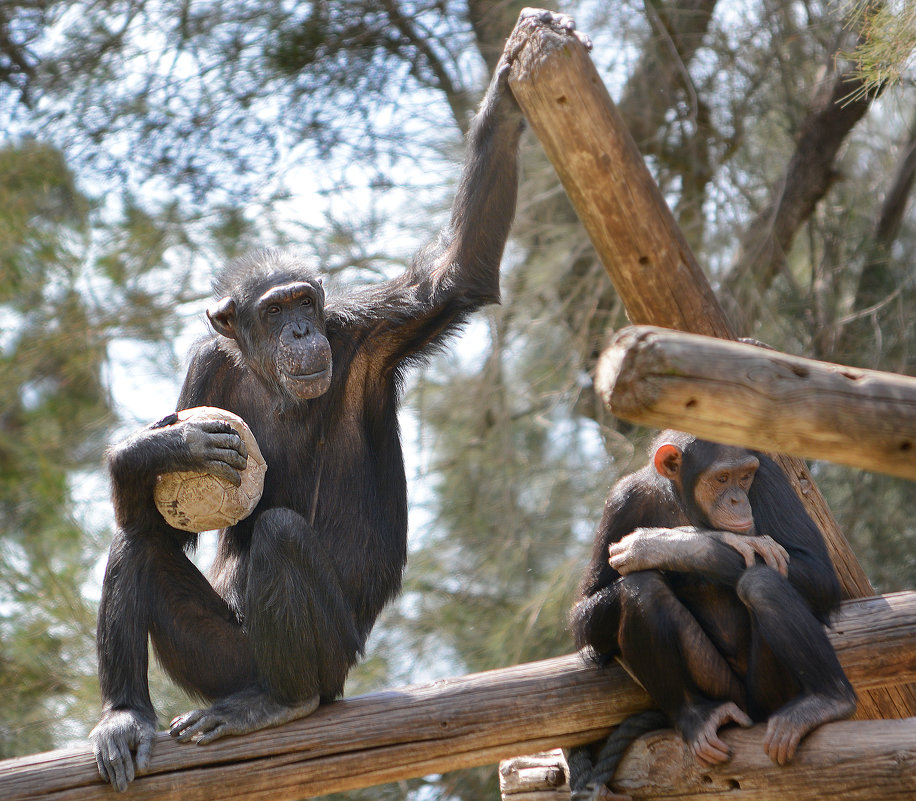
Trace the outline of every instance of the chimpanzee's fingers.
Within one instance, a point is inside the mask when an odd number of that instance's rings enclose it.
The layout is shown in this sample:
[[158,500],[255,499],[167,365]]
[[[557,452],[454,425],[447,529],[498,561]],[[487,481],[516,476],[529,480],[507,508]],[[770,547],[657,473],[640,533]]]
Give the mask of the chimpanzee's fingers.
[[728,747],[718,737],[714,736],[711,738],[702,737],[701,740],[694,744],[693,750],[697,758],[703,765],[707,767],[727,761],[730,755]]
[[199,721],[205,714],[205,710],[193,710],[193,711],[177,716],[171,721],[169,729],[169,734],[174,737],[178,737],[182,733]]
[[155,734],[151,731],[145,731],[141,733],[136,752],[135,762],[136,772],[142,772],[148,769],[150,763],[153,743]]
[[206,456],[206,460],[211,461],[221,461],[234,468],[240,470],[244,470],[247,465],[247,455],[242,455],[237,448],[233,447],[230,442],[228,447],[214,447],[207,452]]
[[754,548],[743,541],[739,540],[737,544],[733,544],[733,547],[745,558],[745,567],[748,568],[755,564],[757,552]]
[[618,542],[609,544],[609,557],[608,564],[622,575],[626,575],[627,567],[629,551],[628,547]]
[[720,533],[720,537],[723,543],[727,545],[739,553],[744,559],[746,569],[755,564],[756,560],[756,556],[759,552],[759,546],[755,543],[750,541],[750,538],[725,531]]
[[209,445],[211,449],[220,451],[227,450],[231,450],[242,459],[243,464],[247,458],[248,451],[244,441],[237,433],[231,431],[226,433],[210,434]]
[[225,736],[231,735],[237,732],[225,722],[221,722],[206,733],[202,733],[195,738],[194,742],[199,745],[205,745]]
[[236,487],[241,486],[241,476],[240,472],[223,461],[207,461],[204,466],[204,471],[219,478],[226,480]]
[[789,554],[783,546],[768,536],[758,538],[760,547],[759,553],[766,565],[787,577],[788,573]]
[[93,748],[95,760],[101,777],[107,782],[111,783],[111,779],[108,768],[108,763],[104,755],[100,746],[96,743]]
[[778,764],[783,765],[792,759],[800,741],[800,737],[796,731],[777,725],[775,720],[771,719],[768,726],[764,742],[764,749],[770,759]]
[[134,777],[133,759],[127,744],[119,741],[110,744],[107,756],[108,777],[111,784],[119,792],[124,792]]

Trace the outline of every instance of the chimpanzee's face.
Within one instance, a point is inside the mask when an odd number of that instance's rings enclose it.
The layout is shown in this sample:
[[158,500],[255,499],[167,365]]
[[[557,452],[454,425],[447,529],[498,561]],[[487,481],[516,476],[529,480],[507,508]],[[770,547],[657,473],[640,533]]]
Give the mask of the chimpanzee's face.
[[696,504],[703,512],[714,529],[742,534],[755,534],[753,516],[748,494],[759,465],[759,459],[744,449],[723,446],[718,449],[717,458],[698,474],[694,487],[694,497]]
[[249,287],[247,292],[239,292],[239,301],[228,295],[207,312],[212,325],[219,334],[235,340],[246,363],[268,387],[282,396],[298,400],[305,400],[321,396],[329,390],[332,374],[332,353],[325,329],[324,292],[319,280],[286,279]]
[[670,480],[677,490],[691,523],[741,534],[755,534],[753,515],[748,494],[759,465],[759,459],[747,449],[694,440],[684,451],[679,445],[668,442],[659,445],[652,459],[659,475]]
[[266,342],[272,342],[274,347],[276,377],[291,396],[301,399],[317,398],[329,389],[332,375],[332,361],[330,345],[325,335],[324,301],[323,292],[311,283],[299,281],[272,287],[259,298],[254,309],[258,326],[263,330]]

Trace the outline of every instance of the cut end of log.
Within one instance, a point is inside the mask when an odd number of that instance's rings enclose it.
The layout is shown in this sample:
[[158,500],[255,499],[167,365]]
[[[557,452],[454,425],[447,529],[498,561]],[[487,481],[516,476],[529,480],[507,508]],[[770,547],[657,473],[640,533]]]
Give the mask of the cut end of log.
[[[511,65],[509,80],[510,86],[534,81],[539,65],[551,60],[556,52],[571,48],[579,49],[585,55],[591,47],[588,38],[570,28],[559,25],[550,20],[553,13],[544,9],[525,8],[521,12],[515,27],[507,42],[505,52],[510,55]],[[556,97],[557,104],[565,104],[568,100],[563,94]]]

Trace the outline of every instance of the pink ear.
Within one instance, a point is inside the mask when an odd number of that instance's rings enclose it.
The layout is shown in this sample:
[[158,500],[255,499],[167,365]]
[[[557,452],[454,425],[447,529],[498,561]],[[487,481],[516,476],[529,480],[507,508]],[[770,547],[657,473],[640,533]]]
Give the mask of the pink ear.
[[653,461],[656,471],[663,477],[673,480],[678,480],[680,471],[682,456],[682,452],[680,448],[673,444],[669,443],[664,443],[657,448],[654,454]]
[[235,339],[234,321],[236,306],[232,297],[226,296],[214,306],[208,309],[206,313],[215,331],[220,334],[228,338]]

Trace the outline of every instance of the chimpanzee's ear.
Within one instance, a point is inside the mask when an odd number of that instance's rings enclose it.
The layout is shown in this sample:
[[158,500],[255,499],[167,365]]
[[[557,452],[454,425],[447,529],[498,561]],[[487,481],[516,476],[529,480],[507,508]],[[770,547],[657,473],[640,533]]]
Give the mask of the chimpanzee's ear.
[[673,481],[679,481],[682,462],[682,450],[677,446],[670,443],[663,443],[656,450],[653,457],[653,462],[656,470],[660,476],[667,478]]
[[216,332],[230,339],[236,339],[234,322],[236,309],[235,302],[231,296],[227,296],[222,299],[215,305],[206,310],[207,316],[211,324]]

